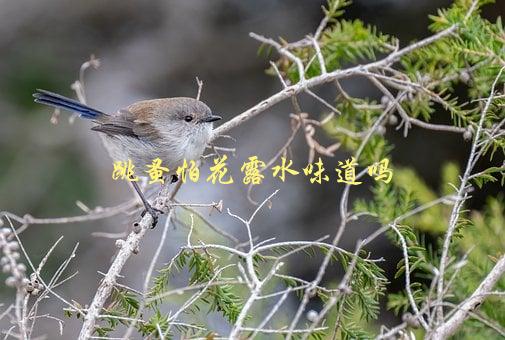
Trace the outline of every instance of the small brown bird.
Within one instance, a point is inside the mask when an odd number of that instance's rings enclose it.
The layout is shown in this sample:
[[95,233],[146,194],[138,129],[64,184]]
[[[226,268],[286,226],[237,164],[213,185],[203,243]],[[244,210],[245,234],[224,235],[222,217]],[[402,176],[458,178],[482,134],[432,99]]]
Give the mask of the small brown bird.
[[[191,98],[183,97],[165,98],[141,101],[135,103],[113,114],[109,114],[90,107],[72,99],[47,91],[38,89],[34,94],[35,102],[77,113],[80,117],[91,120],[96,124],[91,130],[101,133],[102,140],[111,157],[115,161],[131,160],[136,167],[143,167],[147,164],[151,164],[154,159],[160,158],[165,166],[173,173],[184,160],[198,160],[202,155],[212,133],[212,122],[219,120],[221,116],[213,115],[209,107],[201,101]],[[146,199],[135,181],[131,182],[145,205],[145,211],[153,216],[153,225],[156,224],[159,211],[153,208]]]

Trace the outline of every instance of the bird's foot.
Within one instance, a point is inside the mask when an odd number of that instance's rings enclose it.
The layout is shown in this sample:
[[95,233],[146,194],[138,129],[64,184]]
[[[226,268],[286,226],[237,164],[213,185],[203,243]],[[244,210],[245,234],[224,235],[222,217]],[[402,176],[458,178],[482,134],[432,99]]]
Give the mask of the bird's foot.
[[141,213],[141,217],[144,217],[146,213],[149,213],[151,215],[152,219],[151,229],[154,229],[156,226],[158,222],[158,217],[159,215],[165,213],[161,210],[156,208],[155,209],[152,205],[148,204],[146,205],[145,206],[145,210]]

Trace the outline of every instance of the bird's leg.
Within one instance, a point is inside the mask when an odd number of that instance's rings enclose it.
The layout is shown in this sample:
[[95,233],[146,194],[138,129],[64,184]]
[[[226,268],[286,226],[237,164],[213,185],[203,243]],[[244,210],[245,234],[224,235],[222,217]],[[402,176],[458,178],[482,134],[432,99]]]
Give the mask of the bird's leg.
[[148,202],[137,183],[135,181],[131,181],[131,183],[141,200],[144,205],[145,209],[142,213],[141,216],[143,217],[146,213],[146,212],[150,214],[151,215],[153,220],[151,229],[152,228],[153,228],[157,225],[158,219],[158,215],[163,213],[164,212],[160,210],[155,208]]

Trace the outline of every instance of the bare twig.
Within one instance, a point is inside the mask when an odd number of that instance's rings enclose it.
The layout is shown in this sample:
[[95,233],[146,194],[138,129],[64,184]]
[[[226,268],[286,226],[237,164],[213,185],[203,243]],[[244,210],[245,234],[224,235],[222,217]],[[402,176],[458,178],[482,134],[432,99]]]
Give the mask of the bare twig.
[[465,320],[471,316],[470,312],[473,312],[483,301],[487,296],[486,294],[491,291],[500,278],[502,278],[505,272],[505,255],[502,255],[493,268],[470,297],[466,299],[450,319],[442,323],[437,327],[433,331],[430,338],[434,340],[445,339],[454,334]]
[[[458,25],[454,25],[434,35],[419,41],[404,48],[394,52],[382,59],[368,64],[355,66],[347,69],[337,70],[308,79],[302,80],[295,84],[287,87],[281,91],[260,102],[217,128],[213,132],[212,140],[234,128],[240,125],[278,103],[310,88],[354,75],[358,73],[380,67],[389,65],[397,61],[405,55],[415,50],[423,47],[452,34],[456,31]],[[282,49],[282,46],[275,41],[253,34],[255,38],[263,42]],[[299,69],[301,67],[297,62]]]
[[[446,265],[447,265],[449,249],[453,234],[456,228],[460,213],[460,212],[467,197],[468,181],[474,167],[477,156],[478,157],[479,151],[477,145],[480,139],[485,117],[492,102],[496,85],[505,67],[503,67],[498,74],[493,83],[487,100],[485,106],[481,112],[480,119],[477,127],[464,174],[463,175],[456,197],[456,202],[452,210],[448,228],[444,240],[438,273],[437,292],[437,303],[443,302],[443,297]],[[440,305],[437,309],[437,323],[443,323],[443,309]]]

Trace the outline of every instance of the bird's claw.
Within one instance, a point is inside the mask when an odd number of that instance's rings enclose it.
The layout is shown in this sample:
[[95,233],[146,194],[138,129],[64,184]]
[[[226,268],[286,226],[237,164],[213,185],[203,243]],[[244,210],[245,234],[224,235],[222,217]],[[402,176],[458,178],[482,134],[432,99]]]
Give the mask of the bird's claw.
[[152,222],[151,229],[155,228],[158,222],[158,217],[159,215],[164,213],[162,210],[152,207],[150,204],[145,207],[146,209],[141,213],[141,217],[144,217],[146,213],[149,213],[150,214],[152,218]]

